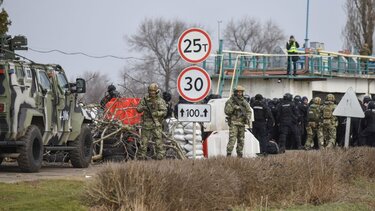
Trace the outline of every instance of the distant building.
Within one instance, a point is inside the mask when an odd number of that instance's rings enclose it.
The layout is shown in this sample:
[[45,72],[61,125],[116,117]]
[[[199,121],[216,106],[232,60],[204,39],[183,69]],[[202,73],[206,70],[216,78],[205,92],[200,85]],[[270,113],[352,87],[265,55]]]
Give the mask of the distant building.
[[317,49],[324,50],[325,48],[324,43],[320,42],[310,42],[310,48],[313,49]]

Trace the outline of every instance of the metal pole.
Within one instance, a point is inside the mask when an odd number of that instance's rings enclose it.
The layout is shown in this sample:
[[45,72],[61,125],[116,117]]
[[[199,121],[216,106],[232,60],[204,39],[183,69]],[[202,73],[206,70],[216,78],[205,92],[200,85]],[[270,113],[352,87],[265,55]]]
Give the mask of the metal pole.
[[196,159],[196,142],[195,144],[196,138],[196,122],[193,122],[193,159]]
[[218,45],[220,45],[220,24],[223,22],[221,20],[217,21],[218,23]]
[[349,141],[350,129],[351,121],[351,117],[347,117],[346,125],[345,138],[345,143],[344,147],[347,148],[349,148]]
[[307,0],[307,5],[306,20],[306,28],[305,43],[305,49],[309,47],[308,44],[308,39],[309,41],[308,36],[308,31],[309,15],[309,0]]

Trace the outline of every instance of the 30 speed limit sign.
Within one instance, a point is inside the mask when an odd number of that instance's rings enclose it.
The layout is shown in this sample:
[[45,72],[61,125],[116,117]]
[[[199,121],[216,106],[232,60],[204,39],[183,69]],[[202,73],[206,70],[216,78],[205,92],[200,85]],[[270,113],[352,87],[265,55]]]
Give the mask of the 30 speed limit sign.
[[206,32],[201,29],[196,28],[192,28],[187,30],[180,36],[180,37],[178,41],[178,50],[181,57],[186,61],[190,63],[196,64],[206,60],[210,53],[212,48],[211,39],[207,32]]
[[193,66],[191,67],[185,68],[179,75],[177,81],[177,85],[178,91],[181,97],[186,100],[190,102],[197,102],[203,100],[208,94],[211,88],[211,80],[209,74],[203,69],[197,66]]

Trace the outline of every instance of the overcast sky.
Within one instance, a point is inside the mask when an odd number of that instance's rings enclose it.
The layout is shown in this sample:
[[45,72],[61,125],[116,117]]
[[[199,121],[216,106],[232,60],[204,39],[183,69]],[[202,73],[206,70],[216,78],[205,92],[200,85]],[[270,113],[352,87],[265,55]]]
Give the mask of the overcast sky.
[[[239,19],[245,16],[254,17],[264,22],[270,19],[274,20],[288,36],[293,34],[300,43],[304,42],[306,27],[306,14],[307,0],[219,0],[215,1],[191,0],[187,1],[167,0],[79,0],[4,0],[2,7],[6,9],[12,22],[9,34],[14,35],[27,35],[29,47],[38,50],[51,50],[55,49],[67,52],[83,52],[94,56],[113,55],[122,57],[139,56],[134,52],[129,51],[125,37],[135,33],[139,25],[145,18],[162,17],[169,19],[177,18],[190,23],[198,23],[208,30],[213,41],[213,50],[217,49],[218,21],[222,21],[220,26],[222,30],[231,19]],[[309,41],[317,41],[325,43],[326,50],[335,51],[342,49],[343,41],[341,33],[346,21],[346,17],[343,7],[345,0],[310,0],[309,33]],[[58,63],[68,72],[70,79],[86,71],[101,71],[109,74],[111,79],[115,80],[127,61],[109,58],[103,59],[93,59],[78,55],[70,56],[57,53],[42,54],[30,51],[26,52],[19,51],[18,53],[40,63]]]

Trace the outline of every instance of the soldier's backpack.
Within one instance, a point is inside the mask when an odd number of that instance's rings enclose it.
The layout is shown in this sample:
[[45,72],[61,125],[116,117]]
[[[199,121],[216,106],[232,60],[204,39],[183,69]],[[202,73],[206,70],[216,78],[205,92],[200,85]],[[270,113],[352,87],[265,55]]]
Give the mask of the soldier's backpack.
[[312,106],[314,105],[310,106],[309,110],[308,111],[308,122],[318,122],[320,119],[320,115],[319,108],[316,106]]
[[267,145],[267,149],[266,149],[268,154],[278,154],[279,152],[279,147],[277,143],[275,141],[271,140],[269,141],[268,141]]
[[323,108],[323,118],[326,119],[331,119],[333,115],[333,109],[334,107],[330,105],[325,105]]

